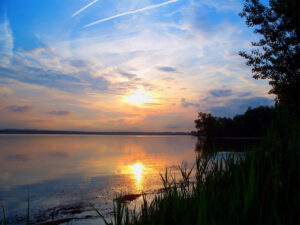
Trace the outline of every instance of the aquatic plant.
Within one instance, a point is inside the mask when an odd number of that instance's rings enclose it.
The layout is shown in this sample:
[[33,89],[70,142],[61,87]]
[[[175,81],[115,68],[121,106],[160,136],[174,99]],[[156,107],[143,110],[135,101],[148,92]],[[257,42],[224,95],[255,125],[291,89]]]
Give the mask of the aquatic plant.
[[[237,159],[233,154],[221,160],[216,160],[216,154],[205,154],[197,157],[194,168],[188,169],[182,165],[178,168],[182,176],[179,181],[170,178],[168,169],[161,177],[164,192],[156,195],[152,201],[148,201],[145,195],[143,195],[143,202],[139,211],[129,210],[127,206],[121,202],[116,202],[117,206],[114,210],[115,224],[138,224],[142,225],[153,224],[300,224],[298,215],[300,191],[299,184],[300,128],[292,124],[285,113],[278,110],[276,119],[268,131],[266,139],[260,145],[249,148],[245,155]],[[194,178],[190,175],[194,169]]]
[[2,219],[1,224],[6,225],[6,221],[5,210],[4,206],[2,206]]
[[[26,220],[26,225],[30,225],[30,207],[29,192],[28,195],[27,205]],[[6,215],[5,214],[5,209],[3,205],[2,208],[2,218],[1,225],[4,224],[2,225],[6,225],[7,223]]]

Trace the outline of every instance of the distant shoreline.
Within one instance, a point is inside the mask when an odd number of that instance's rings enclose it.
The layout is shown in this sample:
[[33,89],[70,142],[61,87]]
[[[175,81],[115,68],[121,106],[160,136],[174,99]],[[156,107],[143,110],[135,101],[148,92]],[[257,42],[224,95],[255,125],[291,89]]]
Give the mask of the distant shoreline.
[[2,129],[1,131],[0,129],[0,134],[60,134],[79,135],[192,135],[192,133],[190,132],[99,132],[79,131],[70,131],[50,130],[46,130],[28,129]]

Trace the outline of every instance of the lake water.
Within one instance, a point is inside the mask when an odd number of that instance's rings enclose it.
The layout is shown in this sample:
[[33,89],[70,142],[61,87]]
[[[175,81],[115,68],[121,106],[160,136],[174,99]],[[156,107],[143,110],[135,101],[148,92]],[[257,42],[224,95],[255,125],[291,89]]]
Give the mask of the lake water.
[[[0,135],[0,205],[4,206],[7,218],[11,224],[24,224],[24,221],[29,199],[30,217],[32,224],[38,224],[47,221],[75,218],[77,220],[72,220],[72,224],[101,224],[102,220],[96,217],[92,207],[96,207],[109,217],[111,210],[113,199],[120,195],[145,193],[150,195],[155,193],[162,187],[159,174],[164,172],[166,167],[173,168],[176,174],[176,166],[184,162],[191,166],[195,161],[195,147],[197,143],[197,138],[192,136],[141,136],[119,135]],[[132,204],[138,204],[141,199],[137,198]]]

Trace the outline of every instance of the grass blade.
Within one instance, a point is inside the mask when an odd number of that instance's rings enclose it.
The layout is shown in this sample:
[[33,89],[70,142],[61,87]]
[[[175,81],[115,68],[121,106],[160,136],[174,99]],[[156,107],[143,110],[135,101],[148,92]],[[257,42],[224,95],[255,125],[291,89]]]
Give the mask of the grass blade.
[[113,223],[108,223],[106,219],[104,217],[100,212],[99,210],[93,207],[93,208],[96,212],[103,220],[106,225],[113,225]]
[[2,212],[3,216],[2,214],[3,218],[3,225],[6,225],[6,219],[4,205],[2,208]]

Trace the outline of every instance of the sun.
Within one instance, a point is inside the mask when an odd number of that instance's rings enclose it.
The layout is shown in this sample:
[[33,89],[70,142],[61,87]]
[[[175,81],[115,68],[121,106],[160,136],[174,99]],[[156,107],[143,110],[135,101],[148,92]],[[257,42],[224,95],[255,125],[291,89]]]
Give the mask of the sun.
[[138,89],[134,91],[129,95],[125,97],[125,100],[129,103],[135,105],[142,105],[146,103],[151,103],[155,100],[151,97],[150,98],[150,93],[142,88],[138,88]]

